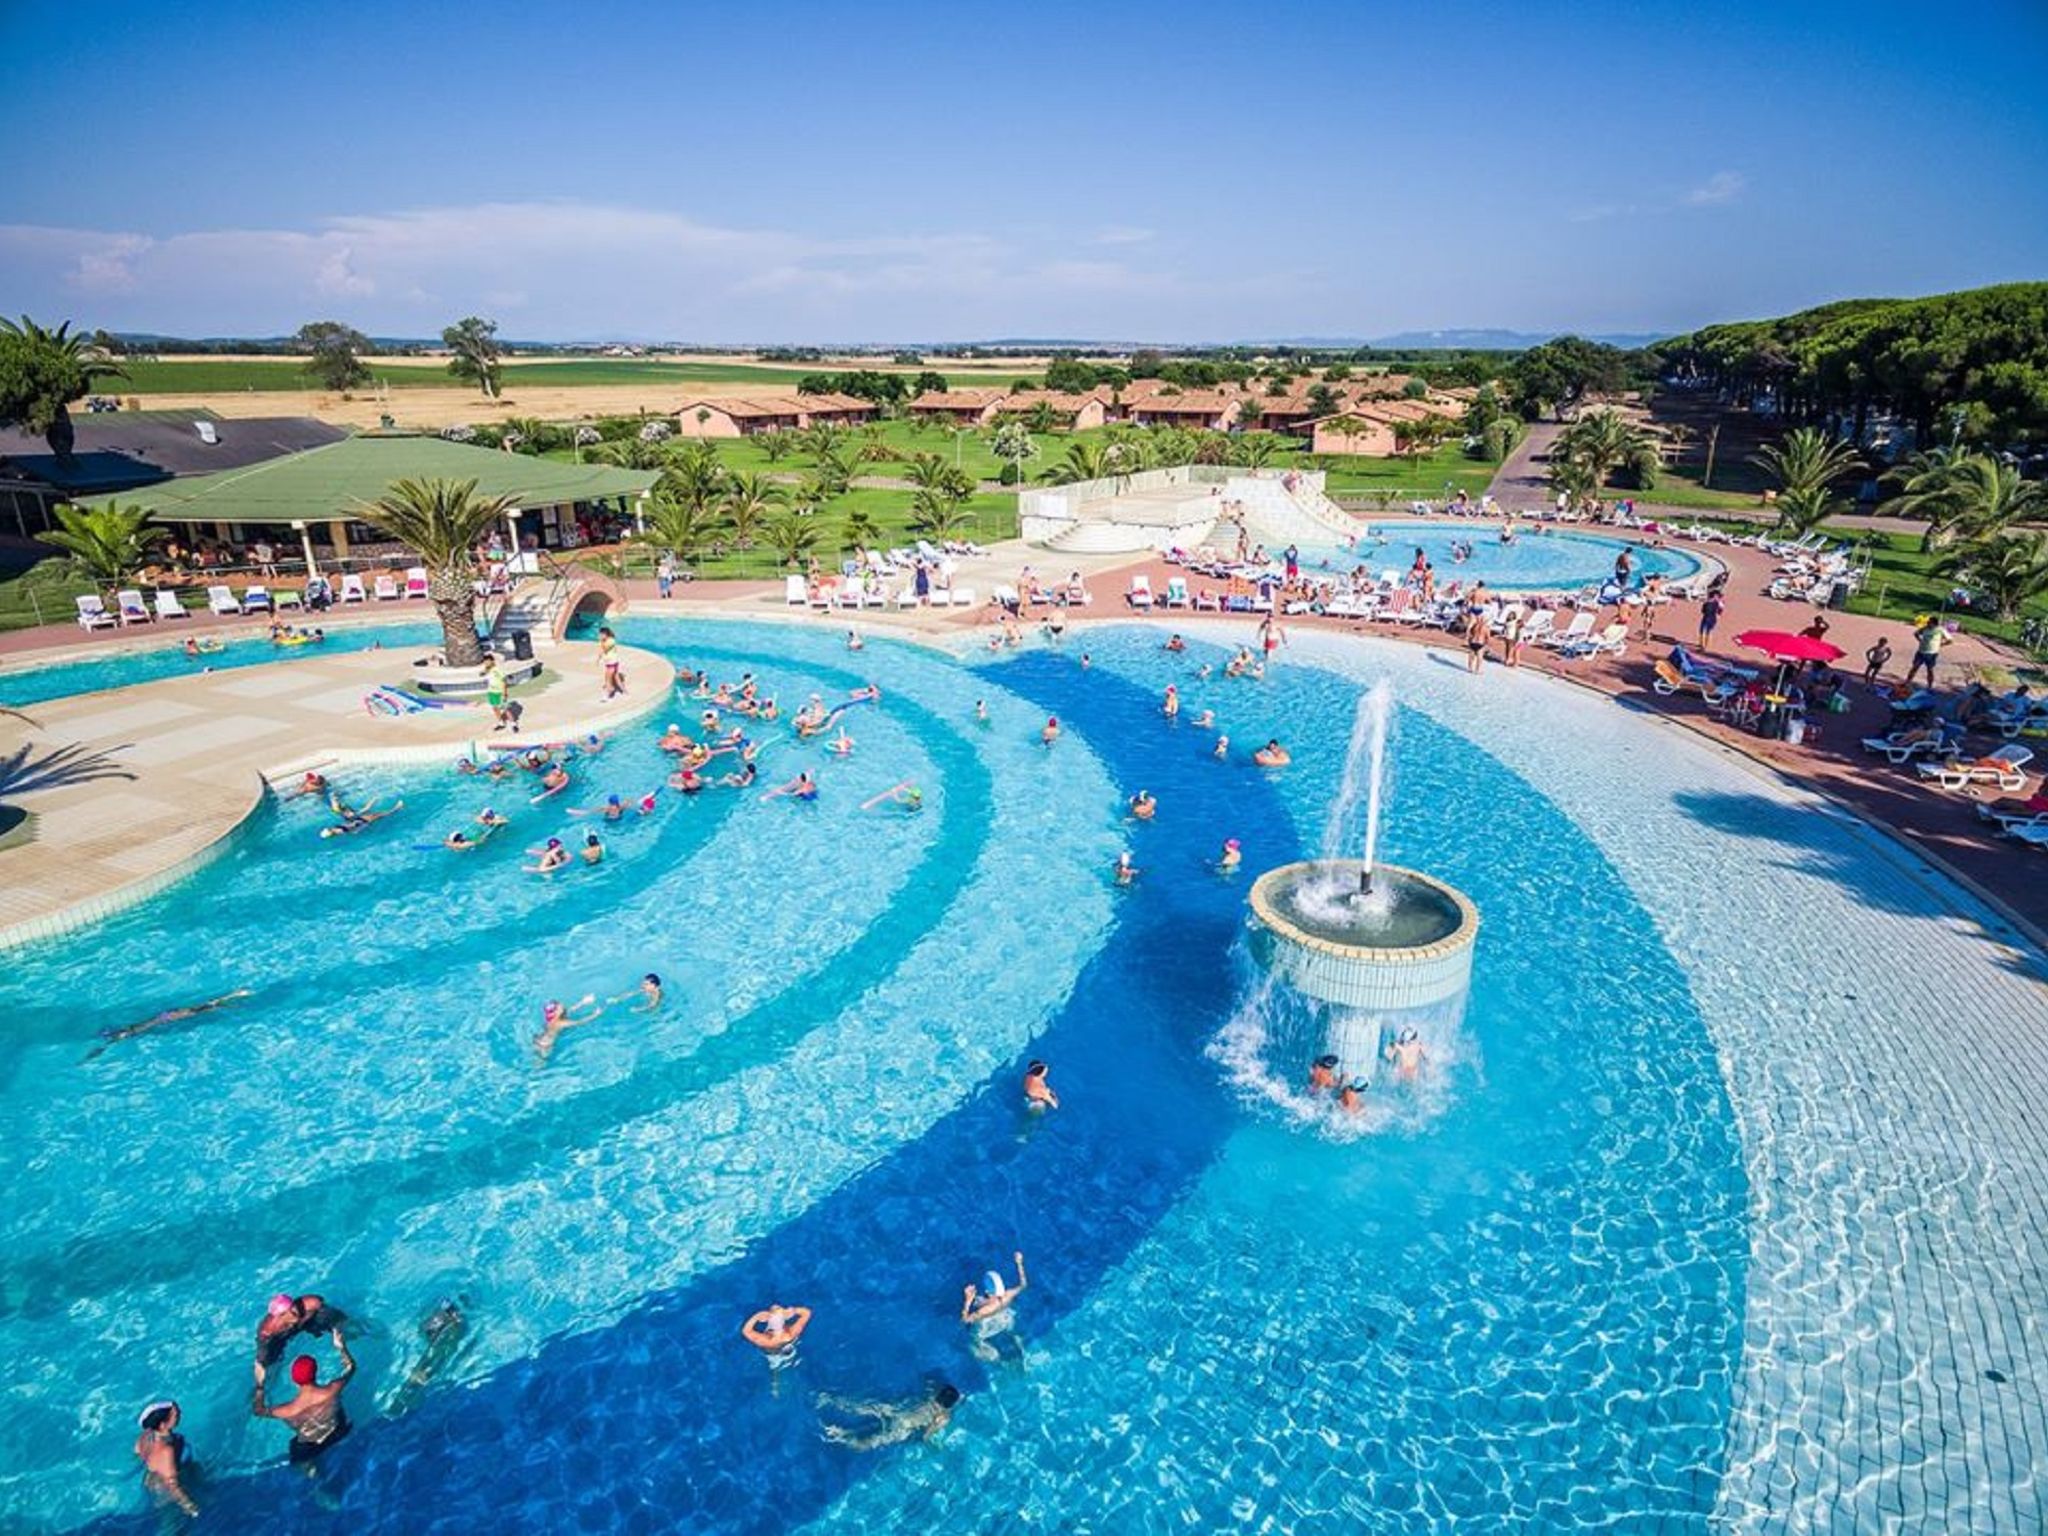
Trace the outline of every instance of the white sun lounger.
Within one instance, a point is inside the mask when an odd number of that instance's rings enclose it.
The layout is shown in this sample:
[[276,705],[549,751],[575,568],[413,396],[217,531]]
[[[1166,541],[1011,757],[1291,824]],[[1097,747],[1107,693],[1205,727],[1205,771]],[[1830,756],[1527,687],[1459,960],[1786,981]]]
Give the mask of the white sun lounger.
[[1921,777],[1937,780],[1945,789],[1960,790],[1974,784],[1994,784],[2010,794],[2024,788],[2027,776],[2024,769],[2034,756],[2032,749],[2012,744],[1996,754],[1967,762],[1931,763],[1924,762],[1917,765]]
[[1150,587],[1148,576],[1141,573],[1132,576],[1126,596],[1127,602],[1132,609],[1149,610],[1154,606],[1154,595]]
[[89,632],[96,629],[117,627],[117,621],[114,615],[107,611],[103,599],[96,593],[76,597],[77,623]]
[[154,610],[158,619],[189,618],[190,614],[181,601],[176,592],[168,589],[158,589],[155,593]]
[[138,590],[129,589],[116,592],[116,606],[121,624],[127,625],[154,623],[154,617]]
[[347,573],[342,576],[340,600],[343,604],[367,602],[367,596],[362,577],[359,573]]
[[1185,577],[1174,576],[1168,579],[1165,596],[1165,603],[1168,608],[1191,608],[1192,601]]
[[1580,609],[1574,615],[1570,624],[1563,630],[1553,629],[1543,636],[1541,643],[1552,649],[1561,649],[1588,639],[1592,635],[1597,615],[1592,609]]
[[804,576],[792,574],[785,577],[784,586],[784,601],[787,606],[807,607],[809,603],[807,586]]
[[397,580],[387,572],[377,574],[373,586],[374,595],[378,601],[395,601],[400,599],[401,593]]
[[239,614],[243,611],[240,601],[236,599],[229,587],[220,585],[208,586],[207,593],[209,611],[215,614]]

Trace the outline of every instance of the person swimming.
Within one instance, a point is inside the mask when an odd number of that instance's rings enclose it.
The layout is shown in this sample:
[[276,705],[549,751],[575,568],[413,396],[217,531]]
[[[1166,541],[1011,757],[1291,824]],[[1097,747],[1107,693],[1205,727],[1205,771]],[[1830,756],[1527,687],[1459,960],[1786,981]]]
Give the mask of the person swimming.
[[990,719],[985,699],[977,699],[975,707],[975,716],[977,723],[987,725]]
[[812,1310],[801,1305],[788,1307],[772,1303],[750,1315],[741,1325],[741,1337],[763,1353],[771,1370],[782,1370],[796,1363],[798,1342],[813,1316]]
[[571,783],[571,778],[566,769],[558,763],[551,763],[546,769],[541,778],[542,790],[530,798],[530,803],[538,804],[567,789]]
[[1230,740],[1228,734],[1219,734],[1212,750],[1211,756],[1218,760],[1225,760],[1228,756]]
[[1141,871],[1132,863],[1132,856],[1128,850],[1119,851],[1113,872],[1117,885],[1126,886],[1130,884]]
[[1336,1086],[1339,1058],[1333,1054],[1326,1054],[1316,1058],[1310,1068],[1308,1081],[1309,1091],[1313,1094],[1331,1091]]
[[1027,1109],[1035,1113],[1058,1109],[1060,1105],[1058,1097],[1050,1085],[1048,1080],[1049,1070],[1048,1064],[1041,1060],[1033,1060],[1028,1065],[1023,1081],[1023,1091]]
[[921,811],[923,807],[923,792],[914,782],[905,780],[872,797],[861,805],[860,810],[866,811],[886,802],[896,804],[913,813]]
[[721,786],[744,788],[750,787],[756,780],[758,772],[756,765],[751,759],[744,759],[740,770],[722,776],[718,782]]
[[837,737],[827,744],[827,750],[840,757],[850,756],[855,747],[855,742],[842,726]]
[[459,1360],[473,1340],[463,1308],[466,1303],[462,1298],[443,1299],[436,1303],[419,1325],[424,1344],[422,1352],[386,1406],[386,1415],[395,1416],[409,1411],[429,1386]]
[[1368,1085],[1362,1080],[1353,1079],[1344,1083],[1337,1096],[1337,1103],[1340,1110],[1349,1115],[1361,1114],[1363,1106],[1362,1095]]
[[329,781],[317,771],[307,771],[289,798],[296,798],[308,796],[327,796],[330,792]]
[[1056,716],[1051,716],[1047,721],[1040,734],[1042,744],[1049,747],[1057,742],[1060,734],[1060,726]]
[[87,1053],[86,1060],[94,1059],[111,1045],[154,1031],[167,1025],[183,1022],[223,1007],[254,994],[244,987],[200,1003],[168,1009],[140,1022],[100,1031],[100,1042]]
[[1269,739],[1268,743],[1254,753],[1254,761],[1261,766],[1268,767],[1288,766],[1291,762],[1291,756],[1276,739]]
[[1012,1309],[1029,1284],[1023,1254],[1019,1251],[1012,1255],[1018,1272],[1015,1286],[1007,1285],[999,1271],[992,1269],[984,1274],[979,1284],[970,1282],[964,1288],[959,1320],[970,1329],[973,1339],[971,1350],[978,1358],[992,1362],[998,1357],[992,1340],[1010,1328],[1014,1316]]
[[1410,1027],[1402,1029],[1395,1040],[1387,1046],[1384,1054],[1388,1061],[1395,1063],[1397,1080],[1410,1083],[1416,1080],[1426,1053],[1416,1029]]
[[200,1508],[183,1486],[183,1476],[188,1467],[188,1445],[178,1429],[182,1414],[175,1400],[165,1399],[148,1404],[138,1417],[139,1432],[132,1451],[142,1465],[142,1487],[154,1503],[174,1505],[187,1516],[197,1516]]
[[608,821],[618,821],[624,817],[626,808],[622,796],[616,793],[608,794],[604,804],[594,807],[573,807],[568,809],[567,814],[578,817],[584,816],[597,815]]
[[263,1318],[259,1320],[255,1337],[255,1359],[264,1366],[273,1365],[281,1358],[286,1344],[303,1333],[333,1333],[345,1325],[346,1317],[318,1294],[294,1295],[280,1292],[270,1298]]
[[600,863],[604,856],[604,847],[595,831],[586,833],[585,843],[579,855],[587,865],[594,866]]
[[907,1403],[869,1402],[822,1394],[815,1400],[819,1410],[830,1410],[875,1426],[861,1433],[844,1424],[830,1423],[821,1428],[822,1438],[851,1450],[867,1452],[899,1444],[917,1436],[932,1440],[945,1428],[963,1395],[955,1386],[942,1381],[931,1387],[923,1398]]
[[1148,790],[1141,789],[1128,801],[1128,810],[1131,817],[1136,820],[1147,821],[1154,819],[1156,812],[1156,800]]
[[1186,651],[1186,644],[1179,633],[1172,633],[1161,649],[1174,654]]
[[806,803],[816,801],[818,794],[818,786],[808,770],[800,772],[795,779],[764,793],[763,800],[787,796]]
[[394,815],[405,806],[401,799],[386,810],[377,810],[367,806],[360,809],[349,808],[339,823],[320,829],[320,835],[323,839],[354,835],[367,829],[375,823]]
[[1194,719],[1191,723],[1194,729],[1203,730],[1213,729],[1215,725],[1215,715],[1213,709],[1203,709]]
[[847,633],[847,650],[852,651],[859,651],[864,649],[864,640],[856,630],[849,629]]
[[1176,684],[1167,684],[1162,705],[1162,712],[1168,720],[1176,719],[1180,712],[1180,700]]
[[1232,872],[1241,867],[1242,855],[1239,840],[1235,838],[1227,838],[1224,842],[1217,863],[1218,870],[1225,873]]
[[631,990],[608,999],[607,1006],[616,1005],[632,999],[638,999],[632,1012],[651,1013],[660,1010],[664,999],[663,984],[658,973],[650,972],[644,975],[639,983]]
[[[542,1064],[547,1063],[560,1036],[568,1029],[587,1025],[603,1014],[604,1006],[591,992],[572,1005],[566,1005],[555,999],[544,1004],[542,1029],[535,1041],[536,1059]],[[578,1017],[573,1010],[588,1008],[587,1012]]]
[[550,874],[571,863],[571,856],[559,838],[549,838],[543,846],[526,850],[528,855],[536,858],[536,863],[524,867],[522,872],[540,874]]
[[486,807],[478,813],[475,819],[476,824],[487,829],[498,829],[509,825],[509,819],[492,808]]

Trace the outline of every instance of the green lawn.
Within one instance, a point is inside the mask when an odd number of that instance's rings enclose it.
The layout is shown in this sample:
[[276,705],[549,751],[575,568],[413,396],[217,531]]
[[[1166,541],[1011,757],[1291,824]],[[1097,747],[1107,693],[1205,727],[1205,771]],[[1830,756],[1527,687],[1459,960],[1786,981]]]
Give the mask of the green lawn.
[[[1461,488],[1476,499],[1491,482],[1497,466],[1468,458],[1457,443],[1447,443],[1429,454],[1413,457],[1376,458],[1344,456],[1328,456],[1326,490],[1332,497],[1369,498],[1399,505],[1418,498],[1437,500]],[[1295,467],[1314,467],[1306,454],[1298,452],[1274,460]]]
[[1762,510],[1760,496],[1754,492],[1735,492],[1702,488],[1681,478],[1667,474],[1661,478],[1655,489],[1647,491],[1610,491],[1603,494],[1611,498],[1616,496],[1631,497],[1640,503],[1710,511],[1751,509]]
[[[756,384],[767,390],[792,393],[802,373],[834,371],[823,366],[800,368],[744,363],[678,363],[599,358],[558,361],[512,361],[505,368],[505,389],[514,398],[521,383],[567,387],[656,383],[685,392],[692,385]],[[292,391],[317,387],[300,363],[290,359],[226,360],[194,358],[128,361],[127,378],[108,381],[105,393],[117,396],[153,394]],[[443,363],[381,363],[370,359],[373,379],[392,388],[455,385]],[[960,376],[953,382],[1007,387],[1026,375],[1015,373],[977,373]]]
[[44,623],[67,623],[76,619],[75,597],[94,590],[91,580],[72,574],[65,560],[50,557],[24,570],[9,568],[0,569],[0,630],[22,629]]

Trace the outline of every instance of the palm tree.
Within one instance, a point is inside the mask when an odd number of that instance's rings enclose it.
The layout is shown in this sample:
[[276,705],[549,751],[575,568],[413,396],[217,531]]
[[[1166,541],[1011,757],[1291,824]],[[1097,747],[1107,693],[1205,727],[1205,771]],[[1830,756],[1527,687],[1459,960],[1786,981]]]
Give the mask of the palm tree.
[[1249,396],[1239,402],[1235,414],[1236,425],[1242,430],[1251,431],[1256,429],[1263,416],[1265,407],[1260,400]]
[[1788,433],[1779,443],[1767,446],[1750,460],[1779,480],[1780,495],[1824,488],[1862,465],[1860,457],[1851,447],[1817,428],[1803,426]]
[[888,463],[896,460],[899,456],[896,450],[888,441],[882,426],[875,424],[864,428],[856,457],[858,462]]
[[1901,483],[1903,495],[1888,509],[1902,516],[1925,517],[1928,525],[1922,537],[1922,551],[1932,551],[1957,539],[1974,540],[1994,535],[2018,522],[2048,517],[2048,495],[2039,484],[2023,480],[2017,470],[1985,454],[1938,448],[1918,455],[1891,477]]
[[1936,568],[1967,583],[1974,595],[1990,599],[1999,620],[2012,621],[2026,605],[2048,595],[2048,533],[2037,532],[2026,534],[2000,534],[1966,545],[1939,560]]
[[69,404],[88,395],[100,379],[127,377],[114,358],[85,335],[72,335],[68,321],[49,331],[24,314],[18,322],[0,318],[0,355],[8,355],[7,376],[0,384],[8,391],[8,413],[30,432],[42,434],[60,462],[72,460],[75,431],[68,412]]
[[54,511],[58,527],[35,535],[38,539],[66,551],[70,564],[100,587],[120,587],[148,563],[150,549],[167,535],[168,529],[148,526],[148,514],[139,508],[112,505],[88,509],[64,504]]
[[841,526],[840,548],[851,549],[871,547],[880,540],[881,530],[872,512],[866,506],[857,504],[847,512]]
[[504,424],[501,442],[506,449],[533,456],[542,453],[553,434],[551,428],[537,417],[507,418]]
[[656,495],[703,512],[709,511],[722,497],[729,472],[709,444],[699,441],[681,449],[663,452],[660,462],[665,466],[656,486]]
[[1801,536],[1821,527],[1830,518],[1846,510],[1847,504],[1824,486],[1801,488],[1781,493],[1776,500],[1777,528]]
[[452,668],[481,664],[483,651],[474,623],[476,546],[505,517],[513,502],[507,497],[478,497],[476,480],[432,479],[398,479],[380,499],[359,509],[362,519],[411,550],[427,572],[428,597],[442,625],[445,658]]
[[664,444],[642,440],[638,436],[590,446],[587,451],[590,460],[636,470],[662,469],[671,461],[669,451]]
[[777,430],[759,434],[753,439],[770,464],[778,463],[795,449],[796,445],[793,435],[787,431]]
[[690,562],[723,531],[723,523],[715,507],[679,501],[657,489],[651,500],[645,518],[645,530],[633,536],[636,541],[667,551],[686,564]]
[[851,483],[853,468],[842,448],[835,443],[829,443],[826,447],[817,453],[814,479],[827,492],[827,499],[833,499],[845,493]]
[[1077,441],[1068,443],[1064,457],[1045,472],[1041,479],[1050,484],[1069,484],[1108,478],[1113,471],[1109,454],[1114,445],[1099,441]]
[[1623,466],[1638,466],[1656,450],[1651,436],[1612,408],[1586,411],[1561,433],[1553,446],[1550,457],[1553,467],[1562,459],[1574,462],[1582,469],[1592,492],[1608,484]]
[[751,546],[765,519],[786,502],[786,492],[782,486],[770,482],[758,474],[733,474],[728,477],[716,506],[731,529],[736,545],[743,549]]
[[790,512],[784,512],[769,521],[764,530],[767,542],[784,566],[797,566],[816,549],[822,536],[814,519]]
[[936,541],[950,538],[969,521],[963,498],[950,497],[942,493],[921,490],[913,497],[910,524],[913,530],[925,537]]
[[1271,464],[1279,451],[1280,443],[1276,435],[1262,432],[1248,435],[1239,441],[1237,456],[1247,467],[1256,469],[1266,467]]

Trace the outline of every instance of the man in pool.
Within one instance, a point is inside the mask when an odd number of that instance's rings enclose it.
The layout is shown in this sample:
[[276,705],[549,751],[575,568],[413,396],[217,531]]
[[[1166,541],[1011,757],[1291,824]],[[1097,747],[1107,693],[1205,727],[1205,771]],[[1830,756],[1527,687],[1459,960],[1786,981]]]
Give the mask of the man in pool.
[[656,973],[648,972],[633,990],[608,999],[608,1005],[615,1005],[633,999],[639,999],[632,1011],[642,1013],[652,1013],[659,1010],[663,1001],[663,988],[660,976]]
[[319,1383],[317,1364],[311,1356],[299,1355],[291,1361],[290,1374],[295,1390],[291,1399],[274,1406],[266,1402],[266,1368],[260,1361],[256,1364],[251,1409],[253,1416],[276,1419],[291,1428],[293,1437],[288,1448],[288,1460],[295,1465],[308,1465],[349,1433],[351,1426],[342,1401],[343,1391],[355,1372],[355,1363],[338,1328],[330,1334],[341,1361],[341,1370],[329,1383]]
[[200,1508],[184,1489],[182,1477],[186,1468],[187,1446],[177,1427],[182,1413],[175,1400],[162,1400],[148,1405],[138,1418],[139,1435],[132,1449],[142,1464],[143,1487],[154,1503],[174,1505],[188,1516],[197,1516]]
[[803,802],[813,802],[817,799],[818,789],[816,782],[806,769],[794,779],[763,794],[763,800],[787,796]]
[[856,1451],[870,1451],[902,1443],[920,1435],[927,1440],[935,1438],[946,1426],[962,1396],[957,1388],[948,1383],[938,1382],[922,1398],[910,1403],[865,1402],[820,1394],[816,1405],[856,1419],[871,1422],[875,1427],[862,1433],[842,1424],[826,1424],[821,1432],[824,1439]]
[[608,795],[603,805],[591,807],[572,807],[567,809],[567,814],[574,817],[593,816],[600,816],[607,821],[617,821],[623,819],[626,809],[623,797],[616,793]]
[[1395,1041],[1385,1049],[1386,1060],[1395,1063],[1397,1080],[1411,1083],[1417,1079],[1420,1066],[1426,1054],[1416,1030],[1412,1027],[1401,1030]]
[[1023,1082],[1023,1091],[1027,1110],[1033,1113],[1039,1113],[1060,1108],[1058,1096],[1049,1084],[1049,1068],[1047,1063],[1041,1060],[1034,1060],[1028,1065]]
[[1010,1330],[1014,1319],[1012,1308],[1029,1284],[1024,1259],[1020,1251],[1013,1254],[1018,1276],[1014,1287],[1007,1285],[999,1271],[991,1269],[983,1275],[980,1286],[970,1282],[964,1288],[960,1319],[970,1330],[973,1340],[971,1348],[976,1357],[991,1363],[999,1357],[992,1340]]
[[604,859],[604,848],[597,834],[593,831],[586,834],[585,843],[579,854],[586,865],[596,866]]
[[278,1293],[271,1298],[256,1331],[255,1359],[264,1366],[275,1365],[289,1341],[303,1333],[337,1332],[347,1320],[340,1311],[329,1306],[321,1295],[311,1294],[295,1297],[287,1293]]
[[571,856],[559,838],[549,838],[544,846],[527,849],[528,855],[537,858],[533,865],[523,866],[522,872],[549,875],[570,863]]
[[741,1326],[741,1336],[765,1355],[771,1371],[782,1369],[796,1362],[798,1341],[812,1318],[812,1310],[802,1306],[785,1307],[778,1304],[771,1304],[749,1316]]
[[1211,754],[1216,760],[1226,760],[1228,756],[1230,740],[1228,734],[1219,734]]
[[1270,739],[1266,745],[1254,753],[1254,761],[1259,765],[1265,767],[1282,767],[1291,764],[1291,756],[1276,739]]
[[1227,838],[1224,842],[1217,863],[1217,868],[1220,873],[1233,873],[1241,866],[1242,856],[1239,840],[1235,838]]
[[910,813],[921,812],[923,805],[922,790],[913,781],[902,781],[864,802],[859,809],[866,811],[886,802],[900,806]]
[[1147,790],[1141,789],[1132,796],[1128,804],[1129,815],[1135,820],[1150,821],[1154,819],[1156,814],[1156,799]]
[[369,807],[350,811],[340,823],[322,828],[319,833],[323,839],[357,834],[376,823],[393,815],[404,808],[404,803],[401,799],[388,809],[376,810]]
[[1335,1054],[1326,1054],[1316,1058],[1311,1066],[1308,1079],[1308,1086],[1311,1094],[1325,1093],[1335,1088],[1337,1080],[1336,1071],[1340,1060]]
[[570,785],[571,779],[566,769],[560,763],[550,763],[541,777],[542,790],[530,798],[530,803],[537,804],[567,789]]
[[1164,644],[1163,649],[1168,652],[1177,653],[1184,652],[1186,648],[1185,642],[1178,633],[1170,634],[1168,641]]

